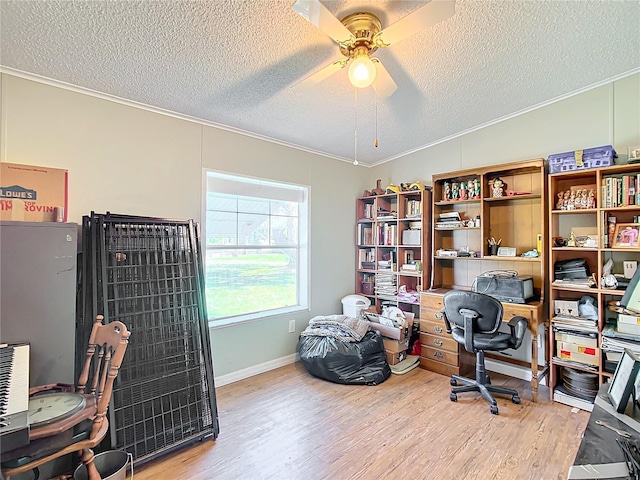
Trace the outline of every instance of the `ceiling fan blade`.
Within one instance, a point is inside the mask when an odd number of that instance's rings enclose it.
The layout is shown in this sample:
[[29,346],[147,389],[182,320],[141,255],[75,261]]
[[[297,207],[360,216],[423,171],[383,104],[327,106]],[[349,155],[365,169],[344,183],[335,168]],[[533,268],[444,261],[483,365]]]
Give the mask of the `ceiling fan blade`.
[[307,88],[312,87],[318,84],[330,76],[336,73],[347,65],[348,59],[344,58],[333,62],[325,67],[307,77],[297,84],[296,87],[303,88]]
[[372,85],[379,99],[383,99],[388,97],[396,91],[397,87],[396,83],[378,58],[372,58],[376,67],[376,77]]
[[374,43],[379,47],[387,47],[417,33],[450,17],[455,14],[455,0],[433,0],[401,19],[397,22],[384,29],[374,36]]
[[292,7],[297,13],[320,29],[330,37],[340,44],[350,44],[354,42],[355,38],[351,32],[325,7],[317,0],[296,0]]

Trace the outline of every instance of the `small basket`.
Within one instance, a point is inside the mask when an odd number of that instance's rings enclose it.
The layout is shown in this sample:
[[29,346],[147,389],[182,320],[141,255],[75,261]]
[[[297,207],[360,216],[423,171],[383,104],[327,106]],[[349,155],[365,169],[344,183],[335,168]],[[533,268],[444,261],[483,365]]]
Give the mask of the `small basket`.
[[372,282],[362,282],[362,293],[366,295],[372,295],[374,291],[374,283]]

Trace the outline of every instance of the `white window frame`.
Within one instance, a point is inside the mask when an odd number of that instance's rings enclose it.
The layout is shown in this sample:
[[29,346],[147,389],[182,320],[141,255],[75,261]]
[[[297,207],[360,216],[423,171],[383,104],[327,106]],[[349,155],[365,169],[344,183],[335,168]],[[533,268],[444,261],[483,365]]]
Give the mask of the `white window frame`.
[[[221,327],[286,314],[304,311],[310,311],[310,250],[309,246],[310,232],[310,187],[306,185],[293,184],[272,180],[241,175],[205,168],[203,174],[201,236],[202,253],[205,275],[205,292],[206,290],[206,272],[207,264],[206,259],[208,249],[219,249],[223,247],[211,247],[207,245],[207,194],[212,191],[234,195],[273,199],[278,200],[299,198],[298,205],[298,245],[271,245],[254,247],[259,249],[288,248],[297,248],[298,254],[298,277],[297,291],[298,305],[289,306],[232,316],[215,318],[209,317],[208,321],[211,328]],[[237,249],[238,245],[229,245],[230,249]]]

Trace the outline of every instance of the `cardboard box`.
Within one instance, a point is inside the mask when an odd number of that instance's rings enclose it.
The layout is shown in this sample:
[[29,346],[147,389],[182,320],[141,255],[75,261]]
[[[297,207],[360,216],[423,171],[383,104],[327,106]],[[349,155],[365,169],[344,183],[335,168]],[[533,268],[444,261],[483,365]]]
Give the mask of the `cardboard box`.
[[385,350],[386,355],[388,364],[391,365],[395,365],[406,358],[406,351],[400,352],[395,352],[397,353],[387,351]]
[[56,222],[56,213],[62,209],[62,221],[67,221],[68,185],[68,170],[0,162],[0,219],[5,220],[47,222]]
[[401,340],[396,340],[387,338],[383,338],[383,342],[385,351],[395,353],[406,351],[409,347],[409,338],[405,338]]
[[636,335],[640,336],[640,317],[631,315],[623,314],[618,314],[617,328],[618,332],[632,335]]
[[372,330],[379,331],[383,337],[386,337],[397,340],[401,340],[406,338],[410,335],[410,331],[408,327],[402,328],[392,327],[373,322],[370,322],[370,327]]
[[561,315],[579,317],[579,310],[578,306],[579,300],[577,299],[555,299],[554,302],[554,311],[555,315]]

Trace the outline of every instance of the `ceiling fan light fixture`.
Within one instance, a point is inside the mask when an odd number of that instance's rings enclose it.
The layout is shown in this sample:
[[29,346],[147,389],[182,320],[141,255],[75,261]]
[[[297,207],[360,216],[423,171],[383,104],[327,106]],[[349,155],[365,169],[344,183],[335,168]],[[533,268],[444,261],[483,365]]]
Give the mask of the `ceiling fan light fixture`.
[[376,74],[376,67],[374,63],[367,54],[360,54],[353,59],[349,67],[348,74],[349,79],[353,86],[360,88],[364,88],[370,86],[374,81]]

